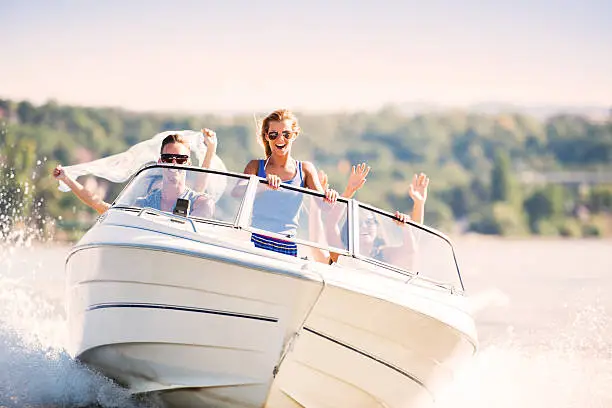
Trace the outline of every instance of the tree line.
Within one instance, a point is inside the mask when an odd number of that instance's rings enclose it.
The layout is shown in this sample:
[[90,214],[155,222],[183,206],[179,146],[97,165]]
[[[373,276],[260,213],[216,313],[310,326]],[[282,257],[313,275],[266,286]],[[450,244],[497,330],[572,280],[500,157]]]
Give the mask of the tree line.
[[[543,172],[565,170],[612,171],[612,121],[598,121],[575,115],[559,115],[543,120],[517,113],[485,114],[457,111],[412,115],[403,114],[399,109],[390,106],[375,112],[320,114],[298,114],[303,132],[294,144],[294,154],[299,159],[312,161],[329,175],[331,185],[338,190],[343,189],[351,165],[364,161],[372,167],[367,183],[356,198],[382,208],[409,212],[412,204],[407,193],[409,181],[415,172],[425,172],[432,178],[426,211],[426,223],[443,231],[506,235],[604,236],[612,234],[612,186],[564,185],[522,185],[518,176],[523,171]],[[159,113],[137,113],[115,108],[94,108],[64,105],[51,101],[37,106],[29,102],[0,99],[0,161],[2,182],[0,188],[0,226],[5,235],[19,219],[43,230],[60,230],[69,239],[74,239],[91,224],[94,214],[72,195],[58,192],[56,182],[49,175],[56,164],[70,165],[122,152],[130,146],[165,130],[213,128],[219,137],[218,153],[230,170],[241,172],[249,159],[263,156],[263,150],[258,144],[253,116],[184,115]],[[107,200],[112,200],[122,186],[101,184],[106,187]]]

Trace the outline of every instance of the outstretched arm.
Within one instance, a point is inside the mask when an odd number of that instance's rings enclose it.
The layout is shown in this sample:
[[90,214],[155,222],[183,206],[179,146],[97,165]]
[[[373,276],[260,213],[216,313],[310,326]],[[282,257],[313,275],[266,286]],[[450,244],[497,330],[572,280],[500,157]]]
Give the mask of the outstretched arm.
[[64,182],[81,201],[95,210],[101,215],[112,206],[108,203],[104,202],[99,195],[86,189],[83,185],[69,177],[65,172],[61,165],[58,165],[53,172],[53,176],[58,180]]

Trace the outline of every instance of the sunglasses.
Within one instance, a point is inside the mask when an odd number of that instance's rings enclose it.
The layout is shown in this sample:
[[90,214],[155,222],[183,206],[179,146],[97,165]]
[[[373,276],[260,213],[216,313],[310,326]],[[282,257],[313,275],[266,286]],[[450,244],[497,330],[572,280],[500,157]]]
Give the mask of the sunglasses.
[[177,164],[185,164],[189,158],[189,156],[188,155],[176,154],[161,154],[161,161],[164,163],[171,163],[175,162]]
[[296,132],[288,131],[283,131],[280,135],[277,131],[272,131],[267,134],[269,140],[274,141],[272,140],[276,140],[281,134],[285,139],[290,140],[294,136]]
[[362,220],[362,225],[365,226],[369,226],[378,225],[378,221],[374,218],[369,217]]

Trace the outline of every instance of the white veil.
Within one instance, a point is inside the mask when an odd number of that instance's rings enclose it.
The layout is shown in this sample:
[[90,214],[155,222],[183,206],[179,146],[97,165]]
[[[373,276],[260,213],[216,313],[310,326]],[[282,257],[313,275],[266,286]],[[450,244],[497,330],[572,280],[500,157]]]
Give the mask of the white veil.
[[[166,136],[173,134],[178,134],[188,141],[190,146],[191,165],[198,167],[202,164],[207,149],[203,141],[203,133],[190,130],[168,131],[159,133],[149,139],[134,145],[124,152],[89,162],[64,167],[65,174],[74,179],[84,175],[93,175],[117,183],[122,183],[126,181],[143,166],[150,163],[156,163],[160,154],[161,143]],[[207,186],[207,192],[217,200],[219,199],[226,187],[226,177],[218,176],[212,176]],[[225,171],[227,170],[222,160],[215,153],[211,165],[211,169]],[[69,187],[60,181],[59,190],[65,192],[70,191]]]

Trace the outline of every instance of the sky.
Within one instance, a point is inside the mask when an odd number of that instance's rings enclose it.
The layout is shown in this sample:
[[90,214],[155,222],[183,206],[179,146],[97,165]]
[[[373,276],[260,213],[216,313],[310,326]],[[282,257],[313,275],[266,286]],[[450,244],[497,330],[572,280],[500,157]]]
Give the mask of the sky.
[[27,99],[37,104],[53,98],[61,103],[97,106],[117,106],[136,111],[246,112],[285,108],[312,112],[376,109],[384,105],[423,101],[444,105],[462,106],[491,101],[528,105],[532,104],[612,106],[612,1],[608,0],[460,0],[346,0],[259,1],[243,0],[103,1],[85,0],[0,0],[0,98]]

